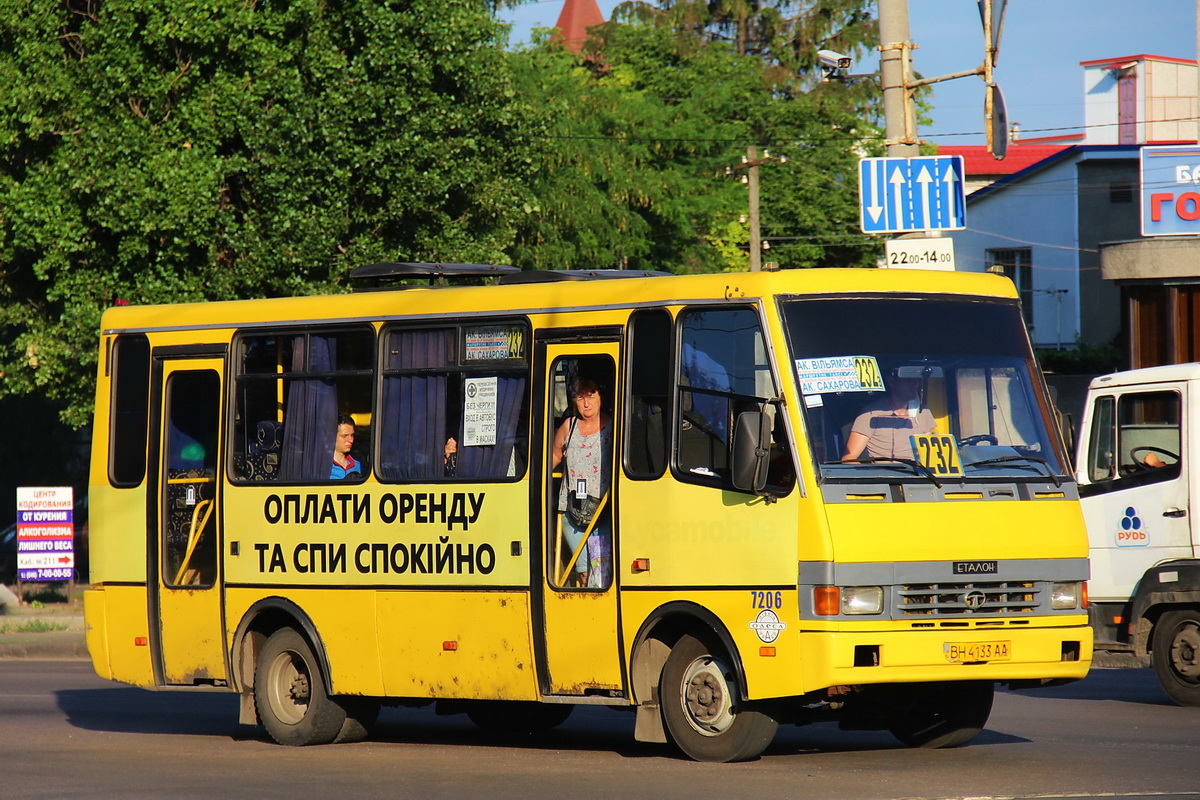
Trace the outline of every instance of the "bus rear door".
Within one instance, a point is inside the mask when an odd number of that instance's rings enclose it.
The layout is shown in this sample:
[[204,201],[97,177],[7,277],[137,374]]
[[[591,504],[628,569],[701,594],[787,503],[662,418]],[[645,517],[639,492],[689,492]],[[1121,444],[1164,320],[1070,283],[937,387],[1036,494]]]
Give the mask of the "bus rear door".
[[194,685],[226,680],[227,675],[220,593],[220,548],[221,404],[224,358],[194,353],[165,355],[155,350],[155,409],[158,413],[158,456],[151,496],[157,498],[157,529],[151,531],[150,598],[156,680],[161,685]]

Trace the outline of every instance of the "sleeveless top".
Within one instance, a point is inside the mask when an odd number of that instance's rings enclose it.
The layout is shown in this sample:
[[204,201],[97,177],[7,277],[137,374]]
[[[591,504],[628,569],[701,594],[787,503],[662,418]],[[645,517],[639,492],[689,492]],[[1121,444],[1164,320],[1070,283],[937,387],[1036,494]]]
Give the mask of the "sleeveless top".
[[576,495],[579,488],[583,488],[586,495],[599,499],[608,491],[611,468],[612,440],[612,424],[605,424],[595,433],[588,435],[581,434],[573,418],[563,456],[563,479],[559,497],[558,511],[565,511],[569,500]]

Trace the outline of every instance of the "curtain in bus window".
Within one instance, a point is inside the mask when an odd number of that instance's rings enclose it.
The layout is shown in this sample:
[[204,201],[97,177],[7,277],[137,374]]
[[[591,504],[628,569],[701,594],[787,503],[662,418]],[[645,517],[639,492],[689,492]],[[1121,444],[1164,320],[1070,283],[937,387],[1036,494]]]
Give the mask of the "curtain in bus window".
[[[284,438],[279,478],[285,481],[323,481],[328,479],[336,434],[337,408],[336,384],[331,377],[311,377],[291,380],[287,389],[284,425]],[[329,372],[336,367],[335,337],[312,335],[306,338],[300,334],[293,341],[291,371],[297,373]],[[310,351],[306,359],[306,340]]]
[[[444,476],[444,450],[446,434],[448,375],[443,373],[389,375],[384,378],[381,435],[380,469],[382,476],[393,479],[435,479]],[[414,330],[397,332],[390,336],[386,370],[447,369],[454,346],[454,330]]]
[[457,458],[456,476],[461,478],[505,477],[511,475],[510,466],[519,469],[513,462],[513,455],[520,426],[520,418],[525,392],[526,380],[524,376],[516,377],[497,376],[497,402],[496,445],[464,446],[465,423],[461,422],[458,433],[459,448]]

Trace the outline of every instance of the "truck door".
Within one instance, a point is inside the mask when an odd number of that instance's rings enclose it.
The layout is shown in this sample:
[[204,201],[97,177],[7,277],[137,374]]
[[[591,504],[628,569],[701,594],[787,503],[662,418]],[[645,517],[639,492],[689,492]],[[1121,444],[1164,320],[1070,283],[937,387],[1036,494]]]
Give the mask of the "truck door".
[[1079,455],[1078,473],[1081,497],[1091,548],[1090,597],[1096,602],[1127,600],[1147,568],[1165,559],[1192,555],[1188,482],[1188,439],[1182,410],[1188,408],[1188,385],[1182,381],[1137,387],[1113,387],[1091,395],[1084,421],[1084,440]]

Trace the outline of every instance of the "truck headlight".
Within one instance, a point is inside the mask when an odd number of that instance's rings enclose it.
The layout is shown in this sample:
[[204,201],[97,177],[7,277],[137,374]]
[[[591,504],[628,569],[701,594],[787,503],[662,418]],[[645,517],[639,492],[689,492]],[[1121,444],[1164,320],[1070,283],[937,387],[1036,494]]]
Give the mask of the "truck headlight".
[[1079,607],[1080,599],[1080,583],[1076,582],[1053,583],[1051,598],[1051,609],[1058,610],[1073,609]]
[[842,598],[842,613],[849,615],[869,615],[882,613],[883,607],[883,592],[880,586],[864,586],[862,587],[843,587],[841,592]]

